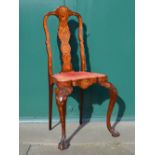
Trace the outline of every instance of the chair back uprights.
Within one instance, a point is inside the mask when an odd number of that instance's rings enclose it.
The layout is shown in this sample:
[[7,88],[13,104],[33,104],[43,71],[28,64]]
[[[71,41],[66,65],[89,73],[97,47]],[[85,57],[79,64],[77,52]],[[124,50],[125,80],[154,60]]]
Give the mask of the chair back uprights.
[[52,74],[52,50],[50,44],[50,36],[47,24],[48,17],[52,15],[54,15],[58,17],[59,21],[58,33],[58,37],[60,42],[60,47],[62,62],[62,72],[68,72],[73,70],[71,60],[71,47],[69,43],[70,37],[71,36],[68,24],[68,17],[71,16],[75,16],[78,18],[79,26],[78,35],[80,47],[81,66],[81,71],[85,71],[86,69],[86,63],[85,59],[84,46],[82,34],[82,17],[77,13],[70,10],[66,7],[64,6],[59,7],[59,8],[52,12],[47,13],[44,17],[43,25],[46,36],[46,45],[48,57],[48,73],[51,78]]

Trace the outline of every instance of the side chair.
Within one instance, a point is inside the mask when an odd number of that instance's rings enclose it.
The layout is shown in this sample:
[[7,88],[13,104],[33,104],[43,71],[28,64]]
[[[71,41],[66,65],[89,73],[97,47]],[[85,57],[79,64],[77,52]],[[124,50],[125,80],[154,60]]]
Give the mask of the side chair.
[[[53,129],[52,128],[52,103],[53,85],[56,84],[55,93],[57,106],[59,112],[62,131],[61,139],[59,145],[58,143],[58,148],[61,150],[67,149],[69,145],[66,138],[66,128],[65,124],[66,106],[67,97],[72,93],[73,89],[73,87],[77,86],[81,88],[80,91],[80,124],[82,124],[83,104],[83,90],[88,88],[89,87],[94,84],[98,84],[108,89],[109,90],[110,100],[108,108],[107,116],[106,121],[107,127],[112,136],[116,137],[120,134],[116,131],[114,129],[111,125],[110,120],[115,102],[117,98],[117,91],[113,84],[108,81],[108,79],[107,75],[98,73],[91,72],[87,72],[86,69],[86,65],[84,47],[82,32],[83,25],[82,20],[82,18],[80,14],[72,11],[66,7],[65,6],[61,6],[54,11],[52,12],[48,12],[44,17],[43,21],[43,25],[46,37],[46,46],[48,58],[48,68],[49,90],[49,130]],[[62,62],[62,68],[61,72],[53,75],[52,66],[52,50],[50,44],[50,36],[47,24],[48,18],[48,17],[52,15],[58,17],[59,21],[58,36],[60,43],[60,47]],[[78,19],[79,24],[78,33],[79,42],[80,50],[81,66],[81,70],[79,71],[74,71],[72,67],[71,58],[71,48],[69,43],[70,37],[71,36],[68,24],[68,18],[71,16],[76,16]]]

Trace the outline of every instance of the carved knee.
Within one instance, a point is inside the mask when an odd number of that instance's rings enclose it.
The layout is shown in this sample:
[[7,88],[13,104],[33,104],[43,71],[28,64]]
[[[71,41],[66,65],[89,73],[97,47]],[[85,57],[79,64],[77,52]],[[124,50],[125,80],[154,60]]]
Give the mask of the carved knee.
[[55,90],[56,98],[58,102],[59,100],[59,103],[61,103],[65,101],[66,101],[68,95],[70,95],[72,93],[73,89],[72,87],[66,87],[60,88],[62,87],[57,87]]

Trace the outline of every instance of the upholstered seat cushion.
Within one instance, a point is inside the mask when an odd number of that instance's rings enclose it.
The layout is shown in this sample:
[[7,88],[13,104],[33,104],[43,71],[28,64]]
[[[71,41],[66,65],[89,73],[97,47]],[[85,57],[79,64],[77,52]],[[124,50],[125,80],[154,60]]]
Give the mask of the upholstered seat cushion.
[[84,79],[99,78],[104,78],[108,77],[104,74],[95,73],[91,72],[86,72],[80,71],[78,72],[73,71],[69,72],[63,72],[53,75],[54,80],[57,81],[62,82],[71,81],[75,81]]

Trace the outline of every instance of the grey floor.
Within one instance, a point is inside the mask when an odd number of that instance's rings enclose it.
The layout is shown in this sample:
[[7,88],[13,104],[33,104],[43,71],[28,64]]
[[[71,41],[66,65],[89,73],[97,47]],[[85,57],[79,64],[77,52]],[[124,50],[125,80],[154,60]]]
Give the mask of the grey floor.
[[111,136],[108,131],[104,122],[91,122],[86,124],[82,126],[79,126],[78,123],[68,122],[67,123],[67,135],[70,140],[70,146],[67,150],[61,151],[57,149],[57,144],[59,143],[60,137],[60,133],[61,129],[59,124],[54,123],[55,127],[50,132],[47,127],[48,127],[47,123],[20,123],[20,137],[19,141],[20,141],[19,149],[20,155],[61,155],[59,154],[68,155],[134,155],[135,150],[135,146],[134,141],[135,143],[134,126],[134,122],[120,122],[116,127],[117,131],[121,132],[120,133],[120,137],[115,138],[111,137]]

